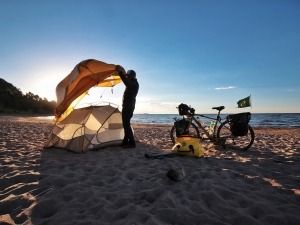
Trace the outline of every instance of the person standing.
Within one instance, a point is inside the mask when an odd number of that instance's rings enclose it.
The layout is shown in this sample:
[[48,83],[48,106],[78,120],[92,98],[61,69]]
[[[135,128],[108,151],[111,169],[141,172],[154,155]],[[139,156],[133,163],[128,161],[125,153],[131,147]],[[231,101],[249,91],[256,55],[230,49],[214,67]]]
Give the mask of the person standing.
[[136,144],[134,138],[133,132],[132,130],[130,121],[133,115],[134,109],[135,109],[136,99],[139,89],[139,84],[136,78],[136,72],[133,70],[128,70],[126,74],[125,71],[121,66],[117,66],[116,69],[125,86],[125,90],[123,95],[122,108],[122,121],[125,134],[124,138],[122,142],[121,146],[127,148],[135,148]]

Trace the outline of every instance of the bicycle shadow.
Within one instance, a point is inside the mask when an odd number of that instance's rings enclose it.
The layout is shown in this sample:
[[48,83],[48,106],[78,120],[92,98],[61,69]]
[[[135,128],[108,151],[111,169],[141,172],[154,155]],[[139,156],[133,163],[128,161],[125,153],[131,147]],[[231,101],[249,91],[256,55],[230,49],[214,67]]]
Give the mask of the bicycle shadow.
[[300,195],[300,179],[299,181],[300,168],[299,164],[300,160],[300,152],[299,137],[298,133],[292,134],[276,134],[260,132],[256,132],[255,140],[253,145],[248,151],[240,151],[228,148],[225,149],[220,146],[212,145],[208,148],[207,157],[220,159],[235,162],[233,165],[242,164],[246,164],[252,170],[236,170],[235,166],[231,166],[230,169],[234,172],[244,176],[250,179],[254,178],[261,179],[273,186],[282,190],[291,190],[295,195]]

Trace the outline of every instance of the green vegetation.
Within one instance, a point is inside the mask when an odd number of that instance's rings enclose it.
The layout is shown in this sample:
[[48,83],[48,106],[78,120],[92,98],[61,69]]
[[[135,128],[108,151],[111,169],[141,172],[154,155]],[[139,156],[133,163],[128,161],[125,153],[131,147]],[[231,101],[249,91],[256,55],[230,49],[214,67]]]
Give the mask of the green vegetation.
[[49,102],[46,98],[43,99],[38,96],[30,92],[23,94],[22,91],[11,84],[5,81],[4,79],[0,78],[0,113],[15,114],[41,114],[52,115],[54,114],[54,110],[56,106],[56,102],[54,101]]

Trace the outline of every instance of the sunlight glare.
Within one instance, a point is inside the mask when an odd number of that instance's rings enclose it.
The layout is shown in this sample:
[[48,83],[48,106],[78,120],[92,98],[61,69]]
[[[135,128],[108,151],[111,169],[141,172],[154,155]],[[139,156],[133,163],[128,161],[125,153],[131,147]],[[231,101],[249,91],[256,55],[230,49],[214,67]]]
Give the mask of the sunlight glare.
[[43,70],[42,74],[35,71],[32,76],[31,81],[31,86],[30,91],[35,94],[40,96],[43,100],[43,98],[47,98],[48,101],[57,100],[56,95],[56,88],[57,84],[66,76],[62,76],[62,74],[68,75],[67,68],[60,68],[62,69],[57,68],[53,69],[48,68]]

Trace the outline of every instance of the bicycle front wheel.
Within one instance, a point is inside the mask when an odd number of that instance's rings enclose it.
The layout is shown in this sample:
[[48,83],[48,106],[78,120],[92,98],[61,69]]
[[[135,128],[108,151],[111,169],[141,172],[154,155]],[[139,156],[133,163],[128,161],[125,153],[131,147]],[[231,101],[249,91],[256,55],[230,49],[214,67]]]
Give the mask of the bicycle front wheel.
[[[195,124],[193,123],[191,123],[189,127],[188,134],[189,136],[196,137],[200,139],[200,134],[199,130]],[[176,133],[176,129],[175,125],[171,128],[170,137],[171,135],[171,139],[173,143],[174,144],[175,144],[176,136],[177,138]]]
[[243,136],[236,136],[232,135],[232,132],[231,132],[229,123],[226,121],[219,126],[217,133],[217,137],[219,140],[220,141],[224,143],[225,141],[225,146],[234,149],[244,151],[248,150],[252,145],[255,137],[254,132],[251,126],[249,124],[248,127],[248,131],[247,135]]

